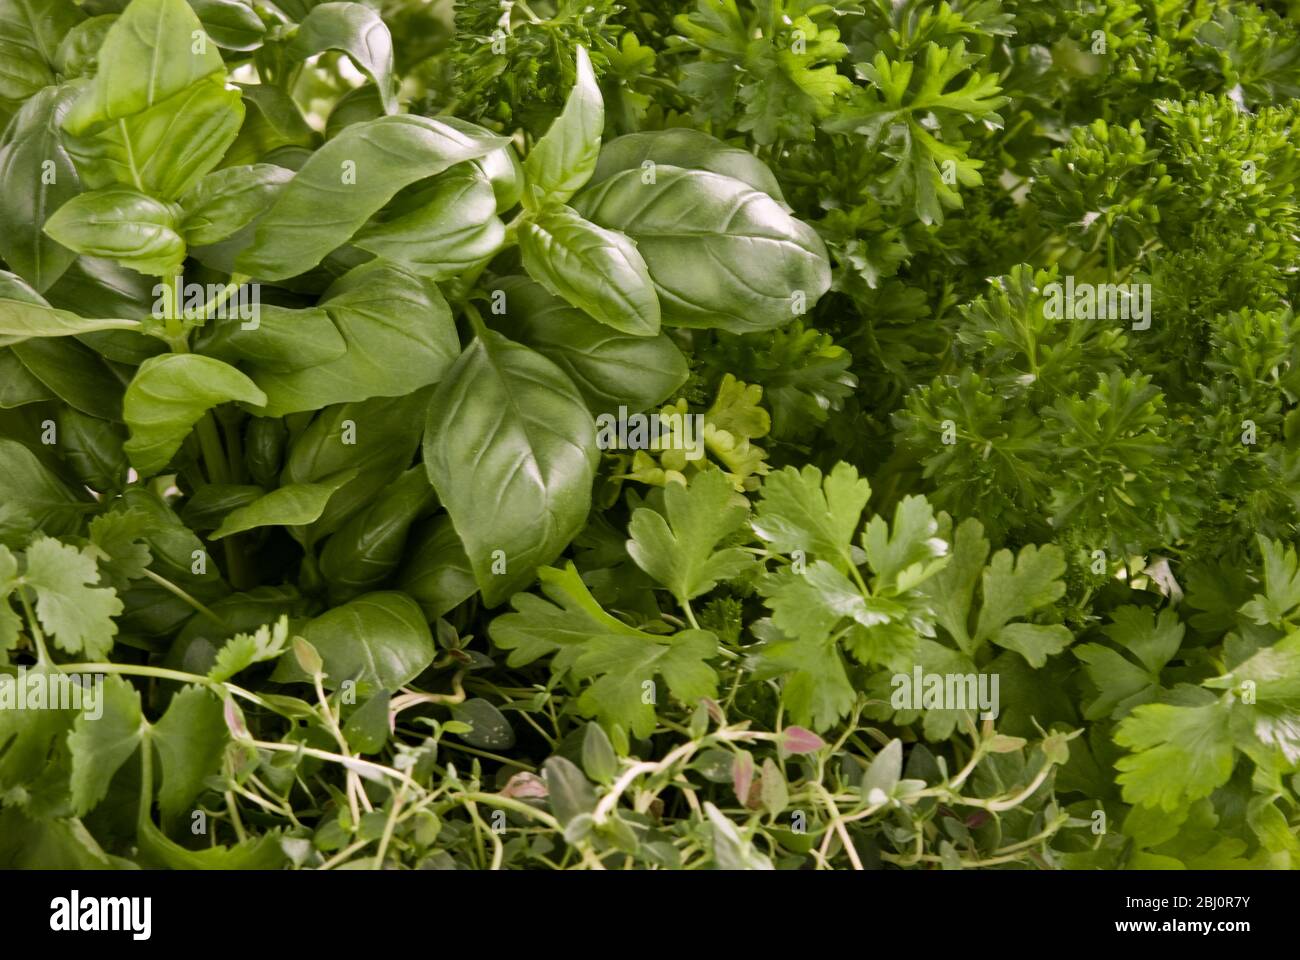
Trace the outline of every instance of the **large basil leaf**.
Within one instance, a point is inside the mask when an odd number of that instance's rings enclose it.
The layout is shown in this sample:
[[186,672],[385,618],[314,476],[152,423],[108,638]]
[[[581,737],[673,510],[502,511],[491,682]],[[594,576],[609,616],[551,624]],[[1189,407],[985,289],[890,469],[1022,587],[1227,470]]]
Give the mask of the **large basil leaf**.
[[[309,622],[301,632],[321,656],[331,689],[348,680],[356,680],[358,694],[365,696],[381,690],[392,692],[410,682],[432,662],[436,649],[428,626],[417,604],[403,593],[381,592],[365,595],[324,613]],[[292,656],[280,658],[272,678],[283,683],[308,679]]]
[[327,313],[321,308],[294,309],[261,304],[257,309],[257,325],[248,327],[239,317],[209,320],[194,347],[195,351],[231,363],[247,361],[264,371],[290,371],[326,364],[345,355],[349,346]]
[[687,380],[689,369],[685,358],[665,332],[649,337],[622,333],[591,319],[528,278],[516,276],[496,279],[491,285],[505,293],[505,313],[489,317],[491,324],[511,339],[531,347],[557,364],[572,379],[593,412],[616,412],[621,405],[636,413],[664,401]]
[[288,49],[289,56],[302,61],[328,50],[340,51],[348,55],[355,65],[375,83],[382,101],[385,114],[393,114],[396,109],[396,83],[393,73],[393,46],[390,32],[378,13],[361,3],[353,2],[331,2],[315,7],[302,21]]
[[126,389],[123,414],[132,435],[124,446],[134,468],[143,476],[155,475],[166,466],[194,425],[207,410],[223,402],[237,401],[253,405],[265,404],[266,397],[247,376],[219,360],[194,354],[171,354],[146,360]]
[[382,261],[373,261],[349,272],[330,287],[321,303],[346,344],[346,352],[336,359],[307,369],[282,370],[260,365],[249,367],[254,379],[267,396],[265,414],[274,416],[378,396],[402,395],[438,381],[456,357],[459,345],[449,307],[435,284]]
[[412,548],[408,553],[399,575],[399,586],[419,603],[430,621],[436,620],[476,593],[478,589],[469,559],[449,517],[441,515],[422,524],[411,533]]
[[144,111],[212,75],[225,73],[224,64],[215,44],[195,44],[195,36],[204,37],[202,25],[185,0],[133,0],[109,31],[99,52],[99,71],[73,105],[65,121],[65,130],[81,136],[98,126]]
[[445,172],[408,198],[398,197],[401,206],[396,217],[366,227],[356,236],[355,245],[380,257],[399,262],[415,273],[439,280],[452,278],[471,265],[489,258],[499,250],[505,237],[505,226],[496,215],[497,200],[489,177],[473,164],[466,163]]
[[576,80],[562,112],[529,154],[524,164],[531,207],[548,202],[564,203],[587,182],[596,166],[604,123],[604,105],[587,50],[580,46],[576,53]]
[[71,0],[0,0],[0,98],[20,102],[55,81],[56,55],[61,40],[84,16]]
[[171,205],[126,188],[110,188],[76,196],[54,213],[45,226],[47,233],[68,248],[87,255],[112,259],[140,272],[155,276],[168,276],[174,273],[185,257],[185,243],[177,232],[176,213]]
[[6,185],[0,193],[0,220],[5,226],[0,232],[0,255],[10,267],[42,293],[59,278],[77,255],[43,232],[44,225],[50,214],[79,192],[80,180],[61,133],[60,124],[77,92],[72,85],[45,88],[25,103],[0,138],[0,182]]
[[93,16],[79,23],[65,34],[55,54],[55,70],[68,79],[92,76],[97,67],[98,55],[108,31],[117,20],[117,14]]
[[427,471],[464,545],[486,603],[494,607],[531,582],[538,567],[553,561],[584,525],[590,508],[592,480],[599,457],[593,420],[576,389],[550,359],[487,330],[469,346],[439,386],[430,405],[423,448]]
[[547,289],[600,322],[617,330],[648,337],[660,331],[660,309],[653,283],[636,245],[619,232],[602,228],[584,219],[567,206],[545,209],[533,219],[524,221],[519,228],[519,242],[523,265],[530,275]]
[[251,502],[232,511],[210,536],[215,540],[259,527],[275,525],[290,527],[302,527],[312,523],[320,517],[333,494],[346,483],[355,478],[356,470],[348,470],[317,483],[293,484],[280,487]]
[[174,200],[193,187],[207,172],[215,167],[240,130],[244,107],[238,91],[225,85],[223,75],[213,75],[144,110],[93,134],[68,137],[68,147],[88,187],[99,188],[121,183],[165,200]]
[[398,568],[410,525],[435,501],[425,470],[418,466],[409,470],[383,492],[369,508],[358,513],[326,542],[319,559],[320,570],[332,587],[331,598],[346,598],[379,585]]
[[615,138],[604,145],[589,183],[592,187],[618,173],[630,170],[643,170],[647,161],[656,167],[662,164],[688,169],[700,169],[737,179],[783,203],[784,198],[776,177],[764,163],[747,150],[731,146],[703,132],[686,128],[676,128],[667,130],[634,133]]
[[267,84],[237,84],[245,109],[245,119],[238,135],[227,151],[222,166],[238,166],[249,165],[262,161],[275,152],[282,152],[287,148],[309,148],[317,142],[318,137],[308,124],[293,99],[278,87]]
[[123,383],[104,360],[92,350],[71,338],[32,338],[13,344],[12,349],[29,371],[59,397],[83,413],[120,420],[122,415]]
[[386,117],[352,126],[317,150],[298,172],[260,222],[252,243],[237,259],[239,272],[267,280],[280,280],[300,274],[319,263],[331,251],[345,242],[405,185],[439,173],[457,163],[483,155],[505,144],[504,139],[463,121],[403,115]]
[[621,230],[635,241],[656,286],[665,324],[691,327],[720,328],[737,333],[771,329],[789,322],[801,306],[807,311],[830,287],[830,267],[824,243],[810,227],[792,217],[775,199],[740,180],[707,171],[659,165],[653,182],[644,182],[640,170],[623,171],[581,192],[573,204],[584,217],[611,229]]
[[209,173],[183,198],[181,205],[185,212],[181,227],[189,244],[206,245],[222,240],[249,224],[270,205],[293,175],[291,170],[271,164],[254,164],[245,166],[229,167]]
[[225,49],[246,52],[255,50],[261,46],[266,32],[266,27],[248,0],[188,0],[189,4],[200,19],[206,32],[217,45]]
[[65,409],[59,412],[58,421],[60,446],[65,460],[79,480],[91,489],[104,493],[120,491],[126,485],[129,463],[123,448],[127,433],[120,424],[85,414],[74,409]]
[[37,303],[20,300],[0,298],[0,338],[9,343],[32,337],[50,337],[78,335],[103,330],[117,329],[124,330],[137,330],[141,327],[138,321],[118,319],[96,319],[82,317],[74,313]]
[[75,533],[80,527],[83,516],[94,504],[76,495],[73,490],[42,464],[36,455],[16,440],[0,437],[0,503],[18,511],[37,529],[53,536]]
[[56,395],[52,392],[24,366],[12,349],[0,347],[0,409],[9,409],[47,400],[54,399]]
[[311,538],[320,539],[337,529],[353,514],[367,505],[400,474],[409,467],[419,445],[424,426],[423,418],[433,388],[427,388],[404,396],[375,398],[360,402],[341,404],[325,409],[292,441],[280,479],[281,483],[319,482],[334,473],[353,468],[358,470],[357,477],[337,492],[318,521],[311,526]]

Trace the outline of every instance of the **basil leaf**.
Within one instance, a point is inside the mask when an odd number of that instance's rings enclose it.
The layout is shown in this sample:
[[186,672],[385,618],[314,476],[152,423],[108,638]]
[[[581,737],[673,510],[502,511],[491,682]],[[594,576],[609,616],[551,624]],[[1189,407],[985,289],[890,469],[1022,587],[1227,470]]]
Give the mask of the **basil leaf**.
[[45,231],[63,245],[79,253],[112,259],[139,272],[156,276],[169,276],[178,269],[185,256],[185,245],[177,231],[176,213],[171,206],[153,198],[126,188],[112,188],[79,195],[60,207],[46,224]]
[[631,170],[644,171],[646,163],[709,171],[739,180],[784,204],[784,198],[776,177],[764,163],[747,150],[731,146],[703,132],[686,128],[626,134],[605,144],[588,185],[593,186],[619,173]]
[[483,155],[503,145],[503,139],[464,121],[401,115],[354,125],[316,151],[292,179],[258,226],[254,240],[237,260],[239,272],[267,280],[279,280],[298,275],[319,263],[331,251],[346,241],[405,185],[441,172],[457,163]]
[[226,86],[223,75],[213,75],[144,110],[93,134],[68,137],[68,148],[88,186],[96,189],[120,183],[164,200],[173,200],[184,194],[217,164],[238,133],[243,116],[243,104],[237,91]]
[[266,31],[266,26],[247,0],[188,0],[189,4],[201,21],[204,29],[214,42],[224,49],[246,52],[255,50],[262,46]]
[[270,164],[254,164],[244,166],[228,167],[206,174],[180,202],[185,212],[181,225],[187,243],[196,246],[210,244],[224,239],[249,224],[272,203],[294,174],[288,169]]
[[25,103],[0,137],[0,181],[7,186],[0,194],[0,220],[5,226],[0,232],[0,255],[10,268],[43,292],[57,280],[76,257],[76,253],[61,245],[43,231],[47,217],[80,191],[79,176],[65,145],[59,126],[77,92],[72,85],[46,87]]
[[0,0],[0,98],[21,101],[35,94],[44,87],[55,82],[56,53],[61,40],[84,16],[71,0]]
[[[368,594],[327,611],[309,622],[302,630],[303,637],[314,646],[324,662],[328,688],[336,688],[346,680],[356,680],[358,694],[366,696],[379,691],[394,691],[409,683],[431,663],[436,651],[430,630],[419,608],[412,599],[398,592],[379,592]],[[292,657],[282,657],[278,663],[272,679],[283,682],[308,679]]]
[[117,20],[117,14],[111,14],[92,17],[79,23],[64,35],[55,54],[54,65],[57,72],[67,78],[74,78],[93,75],[98,65],[98,55],[108,31]]
[[356,470],[348,470],[319,483],[289,484],[272,491],[246,505],[232,511],[210,536],[213,541],[255,528],[276,525],[288,527],[303,527],[318,519],[324,511],[331,496],[346,483],[355,478]]
[[194,342],[194,351],[232,363],[244,360],[265,371],[291,371],[326,364],[347,354],[347,343],[327,313],[321,308],[293,309],[268,305],[258,305],[254,320],[245,321],[238,317],[208,321],[201,337]]
[[242,166],[264,161],[269,156],[286,148],[311,148],[318,140],[318,136],[307,123],[300,110],[291,97],[278,87],[266,84],[235,84],[245,108],[245,119],[237,137],[228,149],[222,162],[224,166]]
[[370,507],[356,514],[326,542],[319,559],[320,571],[331,587],[331,597],[344,599],[379,585],[398,568],[411,523],[436,500],[424,469],[418,466],[409,470],[388,487]]
[[224,63],[215,45],[195,42],[196,36],[206,39],[199,19],[184,0],[133,0],[108,32],[99,53],[99,71],[72,106],[64,125],[74,135],[88,134],[95,127],[142,112],[211,75],[225,73]]
[[38,303],[9,299],[0,299],[0,336],[10,343],[32,337],[53,337],[79,335],[96,331],[113,329],[130,330],[140,330],[139,321],[116,319],[97,319],[85,318],[69,311],[61,310]]
[[587,182],[595,168],[600,149],[604,118],[603,101],[586,48],[579,45],[576,52],[576,79],[562,112],[526,158],[524,165],[530,206],[539,206],[546,202],[564,203]]
[[593,421],[576,389],[550,360],[493,332],[487,330],[468,347],[439,386],[430,405],[424,442],[424,459],[429,477],[450,515],[471,562],[475,577],[487,605],[496,606],[532,581],[537,568],[554,560],[585,523],[591,502],[591,486],[599,456]]
[[497,201],[489,178],[474,164],[459,165],[434,179],[427,189],[420,190],[405,202],[404,207],[411,210],[385,222],[366,227],[356,236],[355,245],[382,258],[399,262],[412,272],[435,279],[450,279],[472,265],[491,257],[501,248],[505,235],[505,226],[496,215]]
[[254,405],[264,404],[266,397],[249,378],[234,368],[217,360],[193,354],[171,354],[150,359],[141,365],[125,392],[124,417],[132,435],[124,446],[133,466],[143,476],[155,475],[166,466],[194,425],[209,408],[228,401],[238,401]]
[[398,579],[399,587],[418,602],[431,622],[444,615],[476,593],[478,588],[469,559],[449,517],[441,515],[413,530],[409,539],[412,545]]
[[0,436],[0,502],[19,510],[37,528],[48,534],[59,536],[78,532],[89,504],[58,477],[43,465],[33,453],[16,440]]
[[91,415],[120,419],[124,384],[97,353],[72,338],[31,338],[15,344],[11,347],[27,369],[59,397],[78,410]]
[[355,65],[375,83],[382,101],[385,113],[392,114],[396,109],[396,83],[393,73],[393,48],[391,34],[378,13],[361,3],[353,2],[330,2],[314,7],[302,21],[295,36],[288,46],[287,53],[293,59],[304,60],[328,50],[340,51],[348,55]]
[[581,193],[573,204],[583,216],[610,229],[621,230],[635,241],[658,293],[664,323],[677,326],[719,328],[737,333],[776,328],[789,322],[802,308],[807,311],[830,287],[830,267],[824,243],[810,227],[792,217],[775,199],[736,179],[710,172],[660,165],[652,183],[643,182],[640,170],[624,171]]
[[683,355],[666,333],[645,337],[619,332],[590,318],[526,277],[515,276],[496,279],[491,285],[505,294],[504,313],[489,318],[494,327],[511,339],[531,347],[557,364],[577,387],[593,412],[610,412],[624,406],[636,413],[666,401],[686,380],[690,371]]
[[449,307],[435,284],[381,260],[354,269],[331,286],[321,304],[345,343],[347,352],[333,360],[310,368],[283,371],[284,363],[251,365],[250,373],[267,397],[262,415],[277,416],[370,397],[406,394],[439,380],[457,355],[459,345]]
[[660,331],[660,308],[654,285],[636,245],[619,232],[602,228],[584,219],[569,207],[547,208],[533,220],[525,220],[519,228],[519,242],[523,265],[530,275],[548,290],[607,326],[628,333],[650,337]]

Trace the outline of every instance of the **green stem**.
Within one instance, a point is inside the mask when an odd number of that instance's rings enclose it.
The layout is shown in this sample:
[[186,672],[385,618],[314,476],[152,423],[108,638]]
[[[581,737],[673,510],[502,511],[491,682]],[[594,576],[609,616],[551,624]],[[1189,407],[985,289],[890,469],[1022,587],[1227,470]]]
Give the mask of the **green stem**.
[[214,612],[176,584],[150,570],[144,569],[144,575],[159,586],[175,595],[216,624],[226,630],[234,630],[231,626]]
[[44,636],[31,604],[26,595],[26,590],[20,587],[17,591],[32,637],[36,645],[40,662],[49,662],[49,656],[44,641]]

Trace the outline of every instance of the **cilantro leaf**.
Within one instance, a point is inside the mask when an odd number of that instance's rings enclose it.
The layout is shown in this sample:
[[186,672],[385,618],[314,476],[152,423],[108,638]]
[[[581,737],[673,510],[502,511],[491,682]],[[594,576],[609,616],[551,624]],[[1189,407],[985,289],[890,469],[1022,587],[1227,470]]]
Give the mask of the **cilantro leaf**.
[[282,615],[274,625],[265,624],[252,633],[239,633],[229,640],[217,653],[212,666],[207,676],[214,681],[225,681],[255,663],[276,659],[287,649],[288,633],[288,619]]
[[112,777],[138,747],[145,728],[138,691],[126,680],[118,675],[105,676],[100,693],[103,701],[94,710],[103,714],[99,716],[85,710],[78,716],[68,737],[72,766],[70,785],[73,806],[79,815],[86,813],[95,807],[106,795]]
[[93,660],[105,657],[112,646],[117,627],[113,618],[123,610],[123,605],[112,589],[91,586],[100,580],[94,552],[89,548],[78,549],[44,536],[34,541],[26,552],[27,568],[22,581],[36,593],[36,613],[44,629],[52,634],[58,647],[69,653],[82,653]]

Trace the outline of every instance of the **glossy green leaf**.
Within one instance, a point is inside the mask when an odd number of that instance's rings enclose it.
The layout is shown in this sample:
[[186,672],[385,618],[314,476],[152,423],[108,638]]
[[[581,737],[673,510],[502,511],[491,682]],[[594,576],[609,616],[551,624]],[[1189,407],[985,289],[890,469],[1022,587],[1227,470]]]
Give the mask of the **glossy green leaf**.
[[375,10],[359,2],[331,2],[315,6],[301,22],[287,50],[290,57],[303,60],[330,49],[347,54],[357,67],[371,79],[378,89],[386,113],[394,113],[396,109],[396,82],[393,72],[393,44],[389,29]]
[[634,243],[616,231],[606,230],[583,219],[570,208],[546,208],[533,219],[525,220],[519,228],[519,242],[523,265],[529,274],[545,288],[598,321],[619,331],[650,337],[659,332],[660,312],[658,300],[645,264]]
[[99,71],[75,102],[65,122],[65,128],[75,135],[87,134],[93,128],[143,111],[216,73],[224,76],[225,66],[215,45],[207,41],[199,20],[185,0],[133,0],[109,31],[99,54]]
[[56,54],[63,37],[85,17],[71,0],[0,0],[0,98],[16,101],[24,100],[55,81]]
[[424,458],[429,477],[447,509],[469,557],[486,603],[496,605],[532,580],[536,568],[552,561],[584,525],[591,502],[591,486],[598,457],[593,422],[576,389],[552,361],[489,330],[467,348],[437,389],[429,409],[424,444]]
[[264,415],[275,416],[373,397],[407,394],[441,379],[457,355],[459,346],[449,307],[435,284],[387,262],[377,261],[356,268],[334,283],[320,302],[346,344],[346,352],[331,361],[308,368],[285,371],[283,361],[270,368],[259,364],[249,367],[252,377],[266,394]]
[[259,303],[248,320],[238,316],[211,320],[205,325],[202,336],[195,341],[194,351],[232,363],[247,361],[257,370],[284,372],[325,365],[344,356],[348,351],[347,342],[326,311],[320,308],[292,309]]
[[224,239],[249,224],[272,203],[293,175],[293,171],[271,164],[254,164],[224,168],[207,174],[180,202],[185,212],[180,226],[187,243],[194,245],[210,244]]
[[408,530],[417,517],[436,501],[424,468],[417,466],[409,470],[388,487],[371,506],[355,515],[326,542],[319,559],[321,572],[339,597],[347,597],[378,586],[394,572],[401,561]]
[[600,149],[604,120],[604,105],[587,49],[579,45],[575,53],[576,79],[562,112],[526,158],[524,168],[533,206],[539,206],[546,202],[564,203],[586,183],[595,168]]
[[0,192],[0,221],[6,225],[0,232],[0,255],[12,270],[24,277],[39,292],[45,291],[62,275],[77,254],[43,232],[48,217],[80,191],[80,180],[59,128],[76,92],[71,84],[44,88],[24,104],[0,138],[0,180],[7,188]]
[[830,286],[830,266],[824,243],[811,228],[792,217],[775,199],[734,178],[702,170],[689,170],[665,164],[658,167],[653,183],[644,182],[640,170],[625,171],[583,191],[572,201],[580,215],[602,226],[627,234],[636,244],[654,283],[666,325],[717,328],[739,333],[776,328],[812,307]]
[[729,145],[703,132],[687,128],[671,129],[628,134],[611,140],[603,146],[589,185],[595,185],[619,173],[632,170],[648,172],[660,165],[707,171],[739,180],[783,203],[784,199],[778,181],[770,169],[751,152]]
[[619,332],[574,308],[526,277],[514,276],[492,280],[491,287],[504,293],[504,313],[487,317],[490,323],[506,336],[541,353],[561,368],[578,388],[592,411],[616,413],[621,405],[633,412],[645,410],[668,399],[686,381],[689,371],[684,356],[665,332],[649,337]]
[[[329,610],[309,622],[300,632],[323,657],[328,687],[335,688],[347,680],[356,680],[359,694],[396,690],[410,682],[432,662],[436,650],[430,630],[417,604],[403,593],[380,592],[368,594]],[[279,660],[274,677],[283,682],[305,678],[300,668],[289,657]]]
[[463,121],[402,115],[386,117],[353,126],[320,148],[298,172],[260,222],[252,243],[237,259],[240,272],[266,280],[277,280],[298,275],[319,263],[331,251],[346,241],[405,185],[436,174],[460,162],[481,156],[503,145],[499,137]]
[[128,330],[139,330],[139,321],[116,319],[92,319],[82,317],[74,313],[23,301],[0,299],[0,336],[11,342],[33,337],[54,337],[79,335],[99,330],[117,329]]
[[429,621],[434,621],[477,593],[478,588],[470,562],[449,517],[441,515],[411,530],[409,545],[398,579],[399,588],[419,602]]
[[251,0],[187,0],[201,22],[204,29],[213,42],[224,49],[246,52],[255,50],[262,45],[266,32],[266,26],[255,10]]
[[116,420],[121,420],[124,384],[116,371],[111,370],[102,357],[72,337],[35,337],[13,344],[11,349],[22,362],[25,368],[60,398],[81,412]]
[[109,188],[79,195],[62,206],[46,223],[45,230],[49,235],[68,248],[82,254],[113,259],[139,272],[156,276],[169,276],[178,269],[185,256],[185,243],[177,231],[176,211],[165,203],[129,189]]
[[300,527],[312,523],[321,516],[331,496],[343,485],[355,477],[355,471],[347,471],[318,483],[290,484],[272,491],[246,505],[232,511],[209,537],[214,540],[259,527],[275,525],[290,527]]
[[215,359],[192,354],[171,354],[147,360],[138,370],[125,393],[124,416],[131,433],[125,448],[135,469],[145,476],[156,474],[166,466],[194,425],[209,409],[221,403],[235,401],[256,405],[265,404],[266,397],[249,378],[234,368]]
[[0,436],[0,501],[21,512],[38,528],[54,535],[64,535],[78,530],[88,509],[88,500],[79,496],[57,476],[43,465],[35,455],[18,441]]
[[404,202],[399,216],[362,228],[355,241],[357,246],[387,260],[397,261],[412,272],[438,280],[450,279],[471,265],[489,258],[499,250],[505,238],[505,226],[496,215],[496,199],[490,180],[477,167],[467,163],[441,174]]
[[226,85],[223,76],[212,75],[145,109],[92,134],[68,137],[67,146],[87,186],[97,189],[119,184],[171,202],[182,196],[218,163],[238,133],[244,110],[238,91]]

